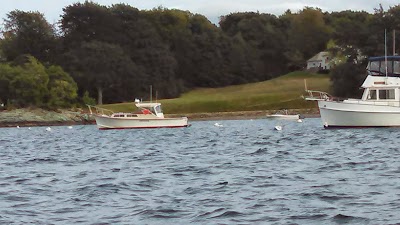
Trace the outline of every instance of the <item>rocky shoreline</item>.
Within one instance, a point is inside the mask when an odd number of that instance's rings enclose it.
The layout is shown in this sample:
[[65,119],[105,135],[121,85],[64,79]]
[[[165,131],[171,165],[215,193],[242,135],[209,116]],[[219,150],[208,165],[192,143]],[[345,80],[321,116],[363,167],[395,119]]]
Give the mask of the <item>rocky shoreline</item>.
[[[0,127],[15,127],[52,126],[79,125],[95,124],[94,118],[86,111],[81,109],[71,110],[65,110],[49,111],[41,109],[16,109],[14,110],[6,110],[0,111]],[[190,121],[209,120],[223,120],[246,119],[256,119],[265,118],[267,115],[275,113],[280,110],[265,110],[263,111],[252,111],[230,112],[202,113],[174,114],[169,114],[165,117],[179,117],[184,116],[188,117]],[[288,110],[288,114],[302,114],[305,118],[318,117],[319,115],[318,109],[292,109]]]
[[6,110],[0,111],[0,127],[14,127],[18,126],[22,127],[41,126],[55,126],[72,125],[93,124],[94,122],[93,118],[91,118],[89,114],[84,111],[79,109],[75,110],[65,110],[49,111],[41,109],[15,109],[13,110]]

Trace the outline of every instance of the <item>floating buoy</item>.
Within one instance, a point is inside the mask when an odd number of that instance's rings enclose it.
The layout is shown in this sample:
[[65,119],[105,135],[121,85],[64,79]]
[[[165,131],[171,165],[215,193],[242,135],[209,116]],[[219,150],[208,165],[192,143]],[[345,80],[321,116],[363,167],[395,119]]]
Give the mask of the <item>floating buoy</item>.
[[51,131],[51,129],[52,128],[48,127],[47,126],[46,131]]
[[68,126],[68,129],[72,129],[73,127],[72,126]]
[[218,123],[215,123],[214,126],[219,127],[223,127],[223,125]]
[[280,131],[282,130],[282,126],[277,125],[277,126],[274,127],[275,130]]
[[298,123],[302,123],[303,121],[300,119],[297,120]]
[[17,128],[20,128],[20,126],[17,126]]

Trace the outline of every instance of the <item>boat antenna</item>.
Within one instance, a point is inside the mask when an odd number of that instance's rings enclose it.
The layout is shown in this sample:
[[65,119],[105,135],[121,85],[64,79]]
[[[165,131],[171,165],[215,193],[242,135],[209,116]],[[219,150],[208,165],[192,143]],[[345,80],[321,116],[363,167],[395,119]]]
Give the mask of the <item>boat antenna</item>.
[[158,95],[158,91],[156,91],[156,98],[155,102],[157,103]]
[[385,69],[386,79],[388,75],[387,57],[387,33],[385,28]]
[[150,103],[152,103],[152,85],[150,85]]
[[393,29],[393,55],[395,56],[396,55],[395,46],[396,43],[394,42],[396,42],[395,37],[395,29]]

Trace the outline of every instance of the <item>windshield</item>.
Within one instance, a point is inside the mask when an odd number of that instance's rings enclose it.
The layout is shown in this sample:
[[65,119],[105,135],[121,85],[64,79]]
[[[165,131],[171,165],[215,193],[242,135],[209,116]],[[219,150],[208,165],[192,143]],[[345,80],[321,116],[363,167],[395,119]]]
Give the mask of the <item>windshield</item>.
[[162,113],[161,106],[159,105],[155,107],[155,110],[157,114]]
[[[371,61],[368,66],[367,68],[371,74],[372,75],[386,75],[386,61]],[[387,60],[387,71],[388,75],[400,75],[400,61]]]

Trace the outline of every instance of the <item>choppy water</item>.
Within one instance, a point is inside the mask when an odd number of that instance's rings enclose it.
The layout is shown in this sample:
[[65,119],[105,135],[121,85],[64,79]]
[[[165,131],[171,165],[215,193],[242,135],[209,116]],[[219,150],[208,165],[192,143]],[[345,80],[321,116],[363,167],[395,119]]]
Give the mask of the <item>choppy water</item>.
[[[400,129],[362,129],[324,130],[319,119],[306,119],[303,123],[282,122],[283,131],[276,131],[272,128],[279,123],[271,120],[204,121],[192,123],[192,127],[179,129],[118,130],[100,131],[94,126],[52,127],[52,131],[46,131],[45,127],[21,128],[0,128],[0,224],[230,224],[391,224],[400,222],[400,145]],[[218,121],[223,127],[213,126]]]

